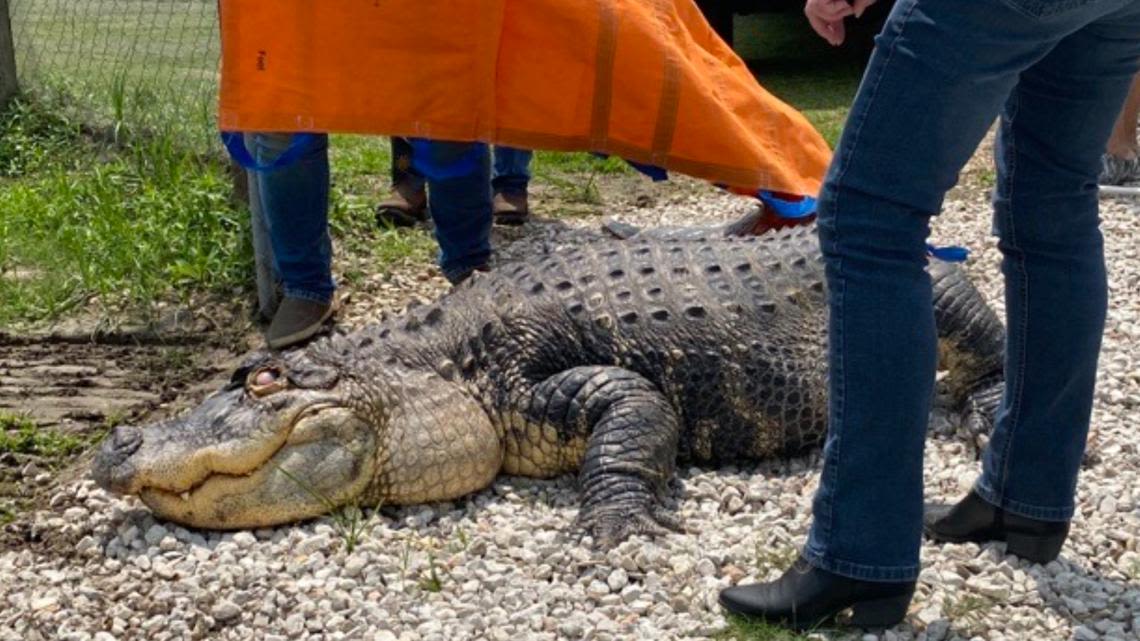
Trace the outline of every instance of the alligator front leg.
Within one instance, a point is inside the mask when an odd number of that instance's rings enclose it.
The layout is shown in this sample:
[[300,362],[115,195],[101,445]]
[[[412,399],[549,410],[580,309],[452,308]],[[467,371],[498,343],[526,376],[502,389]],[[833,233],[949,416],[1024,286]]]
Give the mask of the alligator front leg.
[[662,393],[642,375],[617,367],[589,366],[570,369],[548,378],[534,390],[528,414],[532,421],[554,427],[566,441],[585,440],[585,447],[580,459],[579,478],[583,496],[578,520],[600,546],[609,547],[636,533],[662,534],[669,529],[679,529],[679,520],[664,510],[660,500],[673,473],[681,421]]

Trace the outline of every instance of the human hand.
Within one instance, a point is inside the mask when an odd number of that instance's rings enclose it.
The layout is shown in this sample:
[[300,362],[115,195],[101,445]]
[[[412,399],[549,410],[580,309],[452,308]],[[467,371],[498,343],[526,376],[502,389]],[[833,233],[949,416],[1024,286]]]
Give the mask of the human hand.
[[833,46],[841,45],[845,38],[845,30],[843,20],[848,16],[853,15],[859,18],[867,8],[877,0],[854,0],[850,3],[846,0],[807,0],[804,11],[813,29]]

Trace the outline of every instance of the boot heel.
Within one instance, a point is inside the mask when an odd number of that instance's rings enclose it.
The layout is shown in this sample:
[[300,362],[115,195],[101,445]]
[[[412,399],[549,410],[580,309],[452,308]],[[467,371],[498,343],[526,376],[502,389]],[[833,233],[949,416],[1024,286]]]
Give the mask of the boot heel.
[[912,591],[898,596],[856,603],[852,607],[852,615],[849,623],[854,626],[866,628],[888,628],[898,624],[904,619],[913,595]]
[[1006,534],[1007,548],[1007,553],[1014,555],[1034,563],[1047,564],[1058,556],[1068,533],[1061,532],[1056,534],[1044,535],[1030,535],[1010,533]]

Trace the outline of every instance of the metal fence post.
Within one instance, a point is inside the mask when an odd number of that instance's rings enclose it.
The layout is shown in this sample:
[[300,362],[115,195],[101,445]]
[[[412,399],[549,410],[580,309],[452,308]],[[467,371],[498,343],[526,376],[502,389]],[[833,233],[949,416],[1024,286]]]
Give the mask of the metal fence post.
[[18,91],[18,81],[16,73],[16,66],[13,40],[8,0],[0,0],[0,107],[4,106]]

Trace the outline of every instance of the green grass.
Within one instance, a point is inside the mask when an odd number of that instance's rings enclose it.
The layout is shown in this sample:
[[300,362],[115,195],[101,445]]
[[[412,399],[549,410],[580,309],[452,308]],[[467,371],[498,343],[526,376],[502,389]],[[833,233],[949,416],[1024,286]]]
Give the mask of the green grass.
[[807,641],[807,637],[784,628],[747,620],[739,617],[727,616],[729,628],[715,638],[724,641]]
[[251,255],[247,238],[248,216],[230,203],[231,183],[222,164],[186,151],[170,138],[149,136],[124,146],[99,144],[80,134],[80,127],[57,116],[61,110],[24,98],[0,115],[0,168],[5,172],[0,178],[0,325],[18,320],[33,321],[54,318],[82,304],[107,312],[126,308],[145,310],[158,300],[193,291],[228,289],[251,281]]
[[421,577],[418,584],[424,591],[432,593],[437,593],[442,591],[444,582],[438,571],[438,563],[434,553],[429,552],[428,557],[429,566],[426,576]]
[[11,8],[17,63],[24,85],[50,89],[74,99],[75,112],[92,121],[128,122],[132,127],[162,128],[169,135],[199,144],[214,137],[212,125],[220,44],[217,31],[216,3],[211,0],[168,1],[157,0],[15,0]]
[[18,515],[15,506],[4,503],[0,503],[0,525],[5,525],[14,521]]
[[91,440],[51,430],[39,429],[31,419],[25,416],[5,413],[0,413],[0,453],[30,454],[52,458],[65,458],[82,451],[90,444]]
[[[814,641],[818,636],[812,637],[781,627],[754,621],[729,614],[726,619],[729,625],[728,629],[716,636],[721,641]],[[826,630],[822,629],[818,631],[826,634],[826,638],[836,641],[857,641],[861,636],[861,632],[856,630]]]

